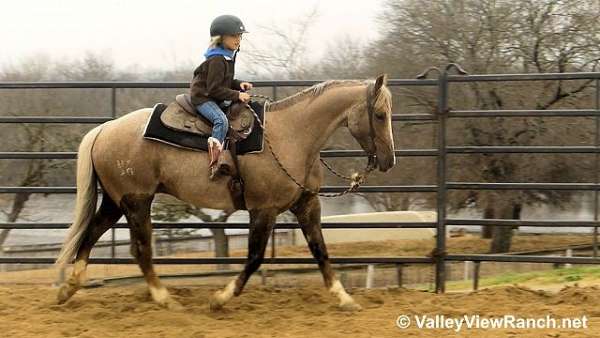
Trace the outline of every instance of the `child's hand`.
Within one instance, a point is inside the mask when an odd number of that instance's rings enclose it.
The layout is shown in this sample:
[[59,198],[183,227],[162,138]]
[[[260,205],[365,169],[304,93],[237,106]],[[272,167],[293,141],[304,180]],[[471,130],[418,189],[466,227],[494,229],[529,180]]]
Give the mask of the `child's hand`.
[[245,91],[252,89],[253,85],[251,83],[247,82],[244,82],[240,83],[240,88]]
[[248,103],[250,100],[250,96],[249,94],[244,92],[240,92],[239,95],[239,100],[245,103]]

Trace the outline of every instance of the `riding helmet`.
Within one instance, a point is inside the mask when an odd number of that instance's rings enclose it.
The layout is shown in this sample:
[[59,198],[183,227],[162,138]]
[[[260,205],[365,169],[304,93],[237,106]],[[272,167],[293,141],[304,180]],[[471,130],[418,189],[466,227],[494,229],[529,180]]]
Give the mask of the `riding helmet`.
[[210,29],[210,33],[211,37],[219,35],[233,35],[241,33],[247,33],[244,25],[241,20],[237,16],[231,15],[221,15],[214,19],[211,25]]

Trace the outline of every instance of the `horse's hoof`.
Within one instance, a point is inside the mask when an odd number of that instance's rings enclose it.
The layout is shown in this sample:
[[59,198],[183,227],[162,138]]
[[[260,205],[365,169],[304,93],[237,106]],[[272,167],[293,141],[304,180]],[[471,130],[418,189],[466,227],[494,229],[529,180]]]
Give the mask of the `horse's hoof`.
[[183,305],[177,301],[171,298],[170,298],[163,304],[162,305],[169,310],[176,311],[183,311],[184,309]]
[[211,312],[215,312],[220,311],[225,303],[217,292],[209,298],[209,308]]
[[63,304],[67,301],[74,295],[77,290],[77,289],[68,284],[62,284],[57,294],[57,304]]
[[362,308],[358,303],[354,302],[347,302],[345,303],[341,303],[339,306],[339,307],[342,311],[353,312],[361,311],[362,309]]
[[183,306],[179,302],[172,298],[166,288],[162,287],[156,288],[150,286],[149,291],[154,302],[163,307],[170,310],[183,310]]

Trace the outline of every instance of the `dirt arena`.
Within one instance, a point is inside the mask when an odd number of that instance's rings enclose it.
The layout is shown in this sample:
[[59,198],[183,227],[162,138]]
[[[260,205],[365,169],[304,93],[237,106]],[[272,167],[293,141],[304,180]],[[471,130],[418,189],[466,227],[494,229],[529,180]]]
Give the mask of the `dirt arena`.
[[[210,313],[207,302],[212,293],[225,285],[229,278],[163,279],[174,298],[184,305],[184,311],[178,312],[164,309],[152,302],[144,282],[139,280],[126,284],[107,284],[102,287],[81,289],[67,304],[54,305],[57,290],[50,286],[57,273],[52,269],[36,270],[5,272],[0,275],[0,337],[314,337],[555,337],[600,337],[600,279],[555,285],[502,286],[471,292],[451,292],[441,295],[429,292],[396,288],[382,288],[369,290],[358,288],[349,290],[364,310],[357,313],[348,313],[337,310],[337,299],[325,290],[318,272],[305,277],[295,276],[270,281],[266,286],[261,285],[259,273],[252,278],[242,296],[235,298],[220,312]],[[396,327],[396,319],[403,315],[443,315],[454,318],[471,315],[493,318],[509,315],[525,318],[568,318],[588,316],[588,329],[463,329],[459,332],[449,329],[417,329],[414,324],[406,330]],[[366,242],[349,245],[332,245],[332,252],[337,256],[355,256],[380,254],[397,255],[423,255],[427,253],[429,241],[386,241],[375,243]],[[527,250],[584,242],[584,236],[517,236],[514,245],[514,250]],[[449,239],[450,252],[485,252],[488,243],[480,239],[469,236]],[[92,265],[89,270],[91,277],[140,274],[137,266],[104,266]],[[278,256],[307,256],[304,247],[286,247],[278,249]],[[161,273],[186,272],[199,266],[156,266]],[[245,252],[233,252],[233,256],[243,256]],[[199,252],[180,256],[202,256]]]
[[[456,337],[600,337],[600,286],[566,287],[557,292],[539,291],[517,286],[500,287],[467,293],[449,293],[442,295],[426,292],[394,288],[371,290],[359,289],[351,290],[356,300],[364,307],[359,313],[340,312],[335,305],[336,299],[327,293],[321,285],[286,288],[251,285],[242,296],[235,298],[220,312],[209,313],[207,298],[218,288],[205,286],[178,285],[169,280],[169,289],[176,299],[184,305],[185,310],[180,312],[163,309],[152,302],[144,284],[113,286],[82,290],[63,306],[53,305],[56,289],[50,287],[28,286],[0,287],[0,328],[3,337],[308,337]],[[516,316],[538,318],[548,315],[557,318],[587,315],[588,329],[464,329],[457,333],[450,329],[401,329],[396,326],[396,318],[401,314],[412,315],[438,314],[454,317],[474,314],[495,317],[511,314]]]

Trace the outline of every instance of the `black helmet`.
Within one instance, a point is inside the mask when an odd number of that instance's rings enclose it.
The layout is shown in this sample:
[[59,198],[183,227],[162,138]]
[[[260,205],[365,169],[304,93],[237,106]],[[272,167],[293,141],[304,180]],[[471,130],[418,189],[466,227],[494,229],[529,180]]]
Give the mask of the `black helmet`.
[[233,35],[241,33],[247,33],[244,25],[241,20],[237,17],[232,15],[221,15],[214,19],[211,25],[210,29],[210,33],[211,37],[219,35]]

